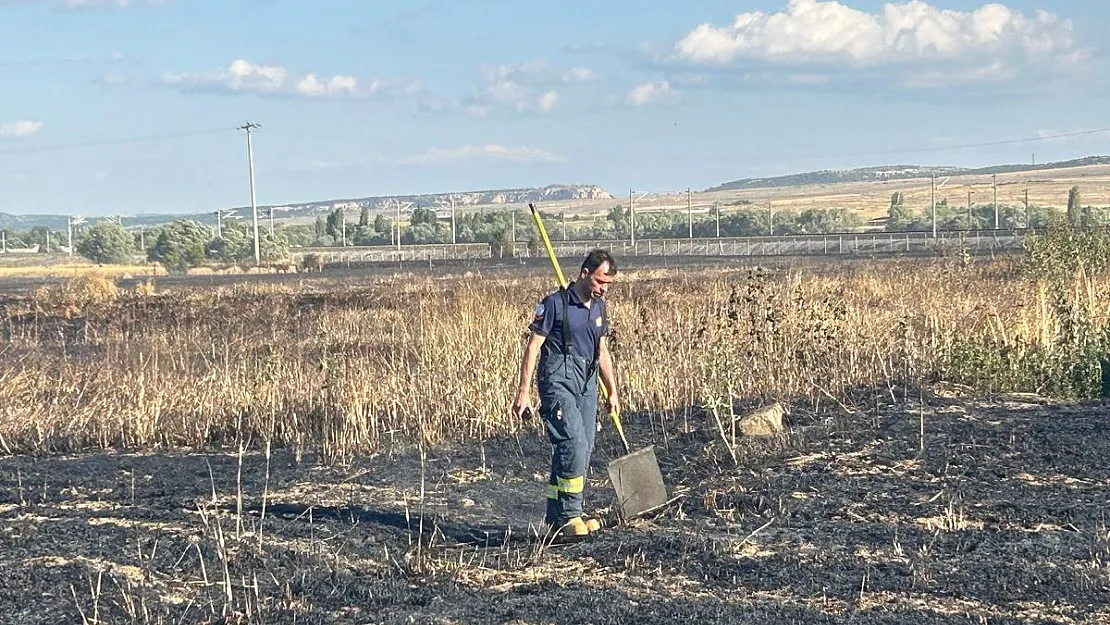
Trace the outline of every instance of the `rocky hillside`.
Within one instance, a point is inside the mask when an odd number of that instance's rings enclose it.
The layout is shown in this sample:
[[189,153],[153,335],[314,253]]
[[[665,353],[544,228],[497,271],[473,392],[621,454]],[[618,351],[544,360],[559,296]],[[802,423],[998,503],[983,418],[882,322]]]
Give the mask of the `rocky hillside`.
[[364,207],[375,209],[383,208],[392,201],[406,202],[425,207],[449,206],[453,197],[456,207],[487,205],[520,204],[531,202],[543,202],[586,199],[613,199],[612,195],[600,186],[592,185],[550,185],[542,188],[527,188],[449,193],[343,199],[320,202],[279,206],[277,209],[288,214],[320,214],[339,208],[360,210]]
[[[456,207],[516,204],[586,199],[612,199],[613,195],[598,185],[550,185],[542,188],[528,188],[398,196],[381,196],[333,200],[273,206],[276,219],[307,216],[324,215],[337,208],[342,208],[348,211],[360,211],[364,207],[375,210],[392,210],[393,202],[411,203],[413,207],[448,207],[453,196]],[[48,227],[56,231],[66,229],[66,217],[62,215],[17,215],[0,212],[0,229],[7,228],[26,230],[38,226]],[[151,226],[179,219],[197,219],[208,223],[213,221],[215,208],[208,212],[189,214],[146,214],[125,216],[124,226]],[[259,216],[268,215],[271,206],[259,206]],[[239,215],[245,216],[250,214],[250,207],[238,207]]]

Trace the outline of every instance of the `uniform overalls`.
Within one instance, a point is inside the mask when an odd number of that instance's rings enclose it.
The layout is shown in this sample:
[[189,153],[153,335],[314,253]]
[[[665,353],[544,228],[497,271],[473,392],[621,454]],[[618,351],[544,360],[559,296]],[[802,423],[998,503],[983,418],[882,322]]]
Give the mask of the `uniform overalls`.
[[547,495],[545,523],[559,525],[583,514],[583,494],[587,469],[595,443],[598,382],[598,360],[601,337],[606,334],[608,327],[604,299],[594,298],[588,308],[569,286],[546,297],[538,307],[531,329],[547,337],[542,347],[538,367],[537,383],[540,397],[540,415],[553,450]]

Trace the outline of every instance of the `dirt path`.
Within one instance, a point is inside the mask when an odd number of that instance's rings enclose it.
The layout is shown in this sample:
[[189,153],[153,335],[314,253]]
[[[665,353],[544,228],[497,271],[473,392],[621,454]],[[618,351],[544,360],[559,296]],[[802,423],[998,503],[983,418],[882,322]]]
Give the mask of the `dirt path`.
[[[660,424],[633,418],[628,425],[633,441],[655,440],[668,482],[684,499],[655,518],[612,529],[584,544],[546,548],[531,536],[540,517],[548,450],[535,432],[470,448],[406,452],[361,459],[351,467],[327,468],[274,452],[267,481],[264,455],[246,454],[241,469],[235,454],[172,452],[0,458],[0,623],[24,624],[81,623],[81,613],[105,623],[670,623],[675,621],[769,623],[1110,623],[1110,531],[1105,515],[1110,496],[1110,410],[934,397],[925,410],[885,408],[875,415],[791,416],[792,432],[782,439],[741,442],[736,466],[711,428],[681,434],[671,423],[664,441]],[[618,453],[610,432],[601,436],[591,484],[595,509],[610,504],[604,464]]]

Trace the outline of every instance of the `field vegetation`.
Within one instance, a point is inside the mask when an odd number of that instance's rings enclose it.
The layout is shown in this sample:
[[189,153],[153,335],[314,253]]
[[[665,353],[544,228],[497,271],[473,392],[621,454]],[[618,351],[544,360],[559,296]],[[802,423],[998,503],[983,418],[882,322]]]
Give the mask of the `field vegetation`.
[[[1110,392],[1109,234],[1062,225],[1032,240],[1023,257],[866,262],[763,269],[623,270],[611,294],[612,339],[630,436],[641,444],[654,443],[680,503],[649,520],[610,530],[609,538],[559,551],[536,541],[528,522],[539,499],[548,451],[533,426],[513,420],[509,408],[524,337],[535,301],[551,288],[551,276],[397,274],[371,283],[327,280],[164,290],[152,281],[129,290],[91,274],[0,303],[0,468],[9,478],[0,511],[6,520],[0,571],[20,591],[0,590],[0,611],[17,623],[473,622],[493,614],[502,622],[669,622],[676,618],[760,622],[1098,622],[1110,597],[1110,535],[1098,514],[1110,490],[1097,421],[1089,414],[1038,416],[1032,408],[1091,399]],[[774,400],[788,407],[789,434],[753,442],[738,433],[734,415]],[[612,438],[602,434],[591,489],[605,489],[603,458],[613,456]],[[40,594],[33,610],[19,597]]]
[[[0,378],[0,440],[9,452],[209,445],[245,434],[274,444],[318,447],[335,459],[379,450],[396,440],[431,442],[486,438],[518,429],[507,408],[532,302],[551,287],[550,277],[501,279],[475,274],[461,280],[400,275],[369,286],[323,284],[248,286],[157,292],[148,284],[133,292],[119,292],[110,280],[89,275],[6,301],[0,309],[6,365]],[[957,258],[936,264],[913,261],[856,265],[837,271],[766,271],[627,272],[612,294],[613,344],[628,410],[669,421],[730,398],[812,403],[848,400],[853,389],[882,388],[898,393],[932,379],[964,383],[984,392],[1027,391],[1071,399],[1097,396],[1101,379],[1099,356],[1107,347],[1106,234],[1064,227],[1031,242],[1028,258],[990,263]]]

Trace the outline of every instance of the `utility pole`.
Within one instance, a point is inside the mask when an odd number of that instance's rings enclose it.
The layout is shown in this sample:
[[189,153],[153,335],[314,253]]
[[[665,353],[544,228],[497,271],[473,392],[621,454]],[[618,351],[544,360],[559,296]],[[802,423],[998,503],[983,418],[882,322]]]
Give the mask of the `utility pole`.
[[339,211],[340,215],[341,244],[342,248],[347,246],[346,234],[345,223],[345,210],[341,208]]
[[562,226],[562,234],[563,242],[567,240],[566,216],[566,212],[564,211],[561,216]]
[[773,220],[773,211],[772,204],[771,200],[768,200],[767,205],[768,205],[769,221],[769,235],[772,236],[774,235]]
[[715,202],[714,204],[716,216],[716,237],[720,239],[720,206],[719,202]]
[[994,229],[999,229],[1000,225],[999,215],[999,211],[997,195],[997,174],[992,174],[994,199]]
[[630,188],[629,196],[630,200],[629,211],[630,239],[631,244],[635,246],[635,224],[634,205],[633,190]]
[[693,239],[693,223],[692,200],[691,191],[688,187],[687,197],[688,195],[688,214],[689,236],[690,239]]
[[395,199],[396,219],[396,246],[399,251],[401,247],[401,233],[400,210],[400,201]]
[[2,253],[7,254],[6,241],[6,230],[0,230],[0,248],[2,248]]
[[275,208],[270,206],[269,211],[269,233],[272,238],[274,234],[274,212]]
[[215,214],[217,217],[217,238],[222,239],[222,210],[216,210]]
[[935,172],[931,177],[931,203],[932,225],[932,235],[935,240],[937,237],[937,220],[935,194]]
[[253,231],[253,241],[254,253],[256,265],[260,265],[259,235],[258,226],[258,218],[256,201],[252,145],[251,136],[251,131],[262,126],[252,122],[248,122],[237,129],[245,130],[247,138],[248,161],[250,193],[252,211]]
[[450,196],[451,210],[451,219],[452,239],[452,243],[454,246],[457,242],[456,235],[456,215],[454,195]]
[[68,255],[72,257],[73,255],[73,227],[86,222],[85,218],[80,216],[67,216],[67,235]]
[[1024,200],[1025,218],[1025,226],[1027,229],[1031,227],[1031,219],[1029,206],[1028,193],[1028,189],[1027,186],[1024,190],[1024,195],[1023,202]]
[[972,229],[972,207],[971,200],[973,191],[969,188],[967,198],[967,216],[968,230]]

